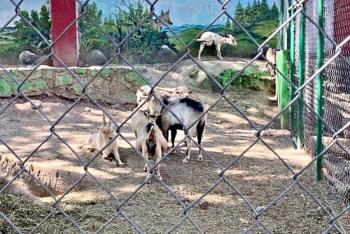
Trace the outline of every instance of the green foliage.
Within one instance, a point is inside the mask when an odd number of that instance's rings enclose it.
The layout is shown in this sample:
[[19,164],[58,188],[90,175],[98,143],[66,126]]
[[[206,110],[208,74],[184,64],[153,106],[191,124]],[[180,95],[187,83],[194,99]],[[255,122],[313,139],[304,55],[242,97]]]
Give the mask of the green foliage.
[[[17,43],[21,50],[25,49],[29,49],[38,52],[47,52],[48,46],[38,34],[34,30],[31,26],[27,24],[23,18],[20,18],[20,20],[16,21],[15,24],[14,41]],[[32,10],[30,13],[27,11],[21,11],[21,16],[28,20],[34,26],[42,33],[44,37],[48,40],[50,39],[50,32],[51,24],[47,7],[44,4],[39,11],[40,12]]]
[[[235,20],[245,27],[249,27],[253,26],[257,23],[265,20],[269,20],[277,18],[278,13],[278,9],[274,3],[272,7],[270,8],[267,2],[267,0],[263,0],[259,1],[254,0],[253,5],[250,5],[250,1],[246,7],[244,7],[239,1],[235,11]],[[239,27],[234,24],[232,24],[232,28],[231,29],[237,32],[239,31]]]
[[35,81],[35,86],[39,88],[41,90],[45,90],[47,87],[47,85],[45,81],[43,80],[39,80]]
[[139,77],[139,75],[135,72],[131,72],[127,74],[126,80],[128,81],[135,82],[138,86],[142,86],[147,84],[143,79]]
[[73,83],[73,78],[72,78],[68,75],[67,74],[63,76],[62,80],[62,84],[64,85],[68,85],[72,83]]
[[33,88],[33,84],[31,82],[27,81],[22,85],[21,90],[25,91],[23,92],[28,92],[32,90]]
[[111,73],[110,69],[106,68],[102,70],[101,75],[103,78],[108,78],[111,74]]
[[[259,91],[264,89],[265,85],[264,82],[264,78],[268,76],[268,73],[264,71],[258,70],[260,69],[256,66],[252,66],[248,68],[245,71],[237,77],[235,79],[231,85],[230,86],[232,85],[240,89],[249,88],[247,89],[257,90]],[[237,70],[231,69],[227,69],[221,73],[217,79],[220,84],[224,87],[229,84],[229,83],[238,72]]]
[[0,95],[3,96],[9,96],[11,93],[11,88],[7,81],[4,79],[0,79]]
[[83,67],[76,69],[76,73],[81,75],[82,74],[86,74],[87,73],[87,69],[85,68],[81,68]]
[[44,4],[39,11],[21,11],[21,16],[24,17],[14,22],[14,32],[9,32],[1,33],[0,38],[0,56],[7,60],[7,62],[12,63],[17,62],[18,56],[20,52],[26,49],[38,53],[48,53],[48,46],[43,40],[27,22],[23,18],[24,18],[37,28],[48,41],[50,39],[51,23],[47,7]]

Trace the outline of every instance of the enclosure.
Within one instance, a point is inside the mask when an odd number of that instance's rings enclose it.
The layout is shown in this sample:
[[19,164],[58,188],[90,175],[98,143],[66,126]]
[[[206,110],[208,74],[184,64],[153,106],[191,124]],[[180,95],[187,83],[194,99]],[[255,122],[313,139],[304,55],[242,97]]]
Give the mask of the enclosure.
[[[3,7],[0,18],[0,233],[250,233],[348,233],[350,229],[350,105],[350,4],[349,0],[261,1],[186,1],[150,0],[82,1],[76,0],[26,1],[0,0]],[[130,119],[153,98],[161,102],[163,111],[171,107],[163,101],[164,94],[181,98],[189,98],[203,102],[204,110],[201,116],[206,119],[202,146],[186,131],[178,131],[175,148],[165,151],[159,164],[163,180],[153,171],[151,179],[147,179],[143,167],[149,163],[135,147],[136,139]],[[93,152],[80,149],[80,145],[103,125],[102,116],[107,116],[115,125],[115,134],[104,147]],[[117,141],[119,154],[127,166],[123,167],[102,158],[102,150]],[[197,58],[202,42],[198,41],[205,32],[215,32],[225,39],[204,47],[201,59]],[[148,97],[138,105],[136,93],[146,84],[152,87]],[[192,157],[189,163],[182,163],[186,153],[185,138],[192,141]],[[277,49],[276,60],[270,60],[268,47]],[[203,151],[204,161],[196,161],[199,150]],[[231,34],[238,45],[226,41],[232,40]],[[180,113],[171,113],[177,117]]]

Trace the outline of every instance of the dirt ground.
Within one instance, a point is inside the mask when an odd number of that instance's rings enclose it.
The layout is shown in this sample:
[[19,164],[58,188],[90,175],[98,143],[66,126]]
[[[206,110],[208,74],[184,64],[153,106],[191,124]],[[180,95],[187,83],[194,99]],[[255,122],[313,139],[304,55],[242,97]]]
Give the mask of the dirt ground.
[[[293,183],[293,175],[271,150],[260,141],[249,149],[249,145],[256,139],[254,130],[244,118],[225,100],[221,100],[209,113],[203,145],[206,151],[204,163],[195,161],[199,149],[193,149],[192,160],[189,164],[183,164],[185,147],[165,159],[161,166],[164,183],[171,188],[184,205],[191,205],[207,191],[210,191],[187,214],[204,233],[242,233],[255,222],[250,209],[240,193],[258,210],[262,210]],[[111,221],[109,226],[102,231],[106,233],[132,233],[136,231],[129,225],[128,220],[136,224],[140,231],[147,233],[165,233],[177,225],[183,218],[181,205],[167,189],[155,180],[139,189],[135,196],[129,197],[144,180],[143,161],[125,140],[118,138],[119,151],[123,160],[129,165],[122,169],[98,156],[88,168],[89,173],[103,184],[121,202],[127,201],[121,208],[122,215],[110,220],[116,213],[116,202],[89,176],[84,177],[74,189],[66,194],[60,203],[60,208],[81,225],[81,229],[89,233],[98,231],[105,223]],[[36,175],[43,178],[43,182],[54,181],[58,200],[85,172],[74,153],[54,135],[49,134],[50,125],[37,111],[33,111],[27,103],[19,100],[1,115],[0,124],[0,136],[23,160],[40,145],[40,147],[26,165],[32,164]],[[298,184],[261,216],[260,221],[273,233],[319,233],[328,227],[329,217],[306,192]],[[37,226],[48,214],[53,213],[34,233],[75,233],[79,231],[61,214],[53,209],[54,200],[36,189],[26,188],[30,193],[36,195],[32,200],[26,195],[20,195],[10,188],[7,194],[0,194],[0,210],[16,224],[20,230],[27,233]],[[67,142],[80,157],[82,162],[87,163],[94,154],[82,151],[78,147],[90,133],[95,131],[102,121],[102,112],[91,103],[83,102],[68,112],[55,128],[55,133]],[[227,97],[259,128],[269,122],[278,112],[276,106],[269,103],[267,95],[262,92],[234,90]],[[303,151],[296,150],[291,141],[289,131],[278,130],[278,120],[264,134],[262,138],[293,170],[298,171],[310,162],[311,158]],[[339,202],[324,183],[315,183],[314,164],[299,177],[299,183],[303,185],[332,212],[338,213],[345,205]],[[54,123],[74,102],[55,98],[41,97],[42,111]],[[121,123],[130,115],[134,105],[116,107],[105,106],[116,122]],[[182,224],[173,231],[177,233],[196,233],[196,228],[186,219]],[[223,168],[243,153],[243,157],[225,172],[225,180],[220,180],[220,171],[213,159]],[[209,107],[216,99],[218,95],[208,93],[195,93]],[[132,145],[135,139],[128,121],[122,129],[122,134]],[[12,233],[11,227],[0,218],[0,233]],[[350,230],[349,221],[350,217],[347,215],[340,220],[343,230]],[[1,158],[12,155],[2,143],[0,149]],[[252,228],[251,233],[266,233],[259,225]],[[1,110],[9,103],[11,99],[2,99],[0,103]],[[21,183],[18,177],[18,188],[25,187],[25,182]],[[178,134],[177,141],[181,140],[184,135]],[[40,142],[48,138],[47,142],[41,146]],[[51,175],[58,172],[56,180]],[[3,179],[0,189],[6,184]],[[229,184],[235,187],[239,192],[232,189]]]

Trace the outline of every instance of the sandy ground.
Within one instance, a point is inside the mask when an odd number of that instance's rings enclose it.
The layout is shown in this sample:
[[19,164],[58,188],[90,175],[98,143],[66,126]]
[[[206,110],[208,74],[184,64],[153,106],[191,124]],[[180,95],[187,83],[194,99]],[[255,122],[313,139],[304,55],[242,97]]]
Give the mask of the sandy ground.
[[[255,140],[254,130],[244,118],[225,100],[221,100],[208,114],[208,122],[203,144],[206,151],[203,162],[195,162],[199,149],[193,149],[193,160],[188,164],[183,164],[184,148],[166,158],[161,166],[164,182],[181,201],[181,203],[161,184],[155,180],[138,190],[137,194],[128,199],[144,180],[143,161],[125,140],[118,138],[119,151],[123,160],[129,165],[125,168],[119,168],[113,163],[104,160],[99,157],[89,166],[88,171],[97,179],[121,202],[127,202],[121,207],[122,214],[112,220],[104,233],[131,233],[135,231],[129,224],[128,220],[136,224],[140,231],[147,233],[166,233],[183,219],[181,204],[191,205],[207,191],[210,192],[192,207],[187,214],[204,233],[241,233],[255,223],[252,213],[244,199],[248,200],[256,208],[260,210],[267,206],[271,201],[286,190],[293,182],[293,175],[271,150],[260,141],[249,149],[249,145]],[[319,233],[328,226],[329,217],[301,187],[297,185],[261,216],[260,221],[273,233]],[[60,201],[60,207],[77,222],[85,232],[95,232],[112,218],[116,211],[116,201],[93,181],[88,175]],[[0,116],[0,136],[23,160],[45,139],[50,136],[50,124],[36,111],[31,110],[29,105],[18,100]],[[35,228],[46,215],[53,213],[35,233],[74,233],[78,231],[60,212],[52,212],[53,199],[48,197],[39,197],[33,202],[17,194],[0,194],[0,211],[6,215],[24,232],[28,232]],[[42,174],[59,171],[61,175],[60,190],[67,191],[79,178],[85,172],[70,149],[53,135],[39,149],[27,163],[43,170]],[[90,103],[83,102],[71,110],[59,123],[55,128],[55,132],[77,152],[84,163],[88,162],[94,154],[82,151],[78,147],[90,133],[95,131],[102,121],[102,112]],[[266,124],[277,112],[277,108],[269,103],[265,94],[261,92],[234,90],[228,96],[258,128]],[[273,123],[262,138],[293,170],[298,171],[306,165],[311,159],[305,152],[296,150],[292,145],[288,131],[278,130],[278,123]],[[299,177],[299,182],[320,200],[324,206],[337,213],[343,206],[324,183],[315,183],[314,164]],[[41,101],[43,106],[42,110],[54,123],[73,102],[52,98],[42,97]],[[133,106],[122,106],[117,108],[105,106],[116,122],[122,123],[132,111]],[[186,219],[174,232],[179,233],[196,233],[196,228]],[[128,120],[122,130],[123,135],[132,145],[135,139]],[[218,96],[214,94],[199,94],[198,98],[208,105],[212,104]],[[224,168],[244,152],[244,156],[225,172],[225,181],[220,178],[220,167]],[[12,233],[10,226],[0,218],[0,233]],[[341,224],[345,230],[349,230],[349,214],[341,219]],[[1,143],[0,156],[12,155]],[[259,225],[252,229],[250,233],[266,233]],[[10,100],[3,99],[0,103],[1,111]],[[181,140],[184,135],[178,134],[177,141]],[[235,187],[239,192],[232,189],[229,184]],[[214,163],[213,159],[218,163],[219,167]],[[62,195],[56,195],[58,200]]]

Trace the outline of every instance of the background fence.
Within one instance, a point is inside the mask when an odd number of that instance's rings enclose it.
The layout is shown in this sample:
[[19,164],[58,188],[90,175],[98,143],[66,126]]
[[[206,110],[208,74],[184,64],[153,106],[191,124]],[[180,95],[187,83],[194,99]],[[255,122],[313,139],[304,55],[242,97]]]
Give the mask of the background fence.
[[[349,4],[344,1],[326,2],[326,17],[321,16],[325,21],[325,28],[320,24],[320,8],[316,11],[318,3],[323,1],[309,0],[302,4],[295,2],[285,2],[285,15],[280,27],[275,30],[273,34],[264,41],[260,42],[255,41],[254,37],[226,11],[226,6],[232,1],[214,1],[222,7],[217,17],[225,15],[245,32],[256,45],[258,55],[254,58],[223,87],[201,65],[188,51],[181,55],[177,60],[153,87],[157,86],[177,64],[186,58],[189,59],[207,74],[209,79],[218,86],[221,92],[217,101],[206,110],[205,114],[215,107],[220,100],[226,100],[234,110],[239,110],[236,104],[226,97],[226,91],[230,84],[234,84],[235,79],[256,60],[262,55],[262,48],[275,36],[283,30],[288,31],[290,36],[294,34],[294,26],[290,24],[301,24],[302,13],[307,16],[305,28],[305,53],[299,49],[303,47],[296,48],[296,56],[292,53],[290,59],[295,60],[293,64],[299,64],[301,55],[305,54],[305,82],[295,81],[302,67],[300,66],[288,77],[282,77],[290,83],[291,98],[287,106],[278,113],[267,123],[260,127],[255,126],[244,112],[239,112],[247,121],[254,132],[255,138],[245,151],[233,159],[226,165],[220,165],[207,149],[203,149],[205,155],[220,173],[213,175],[216,181],[205,190],[201,192],[200,197],[189,203],[180,199],[174,190],[166,182],[158,180],[160,186],[171,194],[181,209],[179,221],[168,228],[168,233],[172,232],[186,223],[199,233],[203,232],[199,224],[191,215],[191,211],[205,197],[221,183],[225,184],[231,192],[237,194],[249,211],[254,222],[242,231],[248,233],[257,228],[262,232],[273,233],[273,221],[268,222],[264,218],[267,213],[275,209],[274,205],[291,194],[292,190],[297,187],[306,194],[313,203],[322,211],[329,223],[321,229],[325,233],[334,232],[346,233],[346,228],[342,227],[340,220],[346,216],[350,209],[350,203],[345,204],[340,211],[334,211],[327,208],[318,196],[311,192],[308,184],[302,184],[301,177],[323,158],[327,178],[341,194],[349,194],[349,169],[347,165],[350,155],[347,129],[350,125],[347,115],[349,111],[349,59],[348,55],[349,27],[349,14],[334,15],[337,9],[348,9]],[[57,120],[53,121],[39,109],[37,110],[50,126],[50,134],[29,156],[24,159],[17,155],[5,141],[0,140],[19,161],[19,168],[12,179],[1,188],[0,194],[4,193],[7,188],[23,174],[27,174],[48,192],[54,200],[51,211],[30,231],[35,233],[43,223],[58,212],[79,232],[84,233],[83,229],[79,223],[60,206],[64,198],[88,176],[111,198],[113,205],[113,212],[109,220],[100,227],[97,232],[103,232],[116,218],[122,218],[135,232],[140,233],[144,232],[123,210],[128,202],[136,196],[148,181],[143,181],[130,194],[125,200],[121,201],[100,181],[94,177],[90,170],[91,164],[98,156],[101,151],[96,152],[88,162],[81,160],[82,157],[71,148],[69,143],[60,137],[55,128],[70,111],[85,97],[104,113],[112,118],[108,112],[91,97],[87,93],[87,88],[108,65],[104,65],[90,81],[84,83],[77,74],[60,59],[60,55],[51,51],[50,55],[73,76],[76,81],[81,85],[81,95],[65,111]],[[269,202],[264,206],[258,206],[233,183],[226,178],[226,171],[241,161],[244,154],[258,142],[266,146],[266,150],[270,150],[283,165],[293,176],[289,178],[290,184],[284,184],[283,188],[277,195],[271,196]],[[84,174],[73,183],[71,187],[58,198],[53,195],[48,186],[44,184],[29,172],[27,162],[52,136],[56,136],[59,140],[69,148],[78,159],[80,167],[84,169]],[[295,170],[270,146],[263,133],[267,130],[291,107],[298,110],[294,115],[300,116],[300,105],[303,105],[303,129],[295,127],[300,125],[292,121],[292,133],[299,134],[302,129],[306,148],[316,156],[305,166],[300,170]],[[116,52],[113,56],[117,57],[122,60],[142,78],[147,82],[133,65],[118,52],[125,41],[143,25],[139,22],[129,31],[119,43],[115,43],[105,32],[101,31],[108,39]],[[27,22],[51,49],[56,42],[83,16],[88,18],[84,9],[89,2],[77,1],[81,9],[74,21],[70,22],[57,38],[51,42],[45,38],[35,26]],[[11,79],[18,83],[17,94],[11,99],[9,103],[1,107],[0,116],[4,113],[20,98],[32,102],[23,92],[23,86],[30,77],[31,73],[23,81],[18,81],[17,77],[1,66]],[[117,134],[112,141],[118,137],[127,141],[131,148],[135,149],[132,143],[125,138],[121,129],[137,110],[123,121],[117,122]],[[0,217],[16,232],[21,233],[21,227],[17,227],[11,219],[6,214],[7,210],[0,210]],[[167,27],[152,10],[157,2],[144,1],[151,11],[145,19],[156,18],[161,21],[163,25]],[[323,87],[324,92],[323,99],[324,105],[322,110],[319,100],[320,92],[317,88],[320,80],[324,80]],[[26,22],[25,17],[20,15],[22,0],[18,3],[11,1],[15,7],[14,16],[19,16]],[[325,36],[325,62],[327,66],[323,66],[322,53],[318,47],[323,46],[322,40]],[[320,136],[323,141],[324,147],[319,148],[315,146]],[[286,45],[292,45],[291,38],[287,38]],[[210,25],[214,24],[216,19],[211,22],[202,32],[207,30]],[[161,161],[169,157],[170,153],[166,153]],[[301,34],[300,28],[295,33],[296,37]],[[303,42],[298,38],[295,45]],[[185,46],[190,48],[194,41]],[[0,32],[4,30],[5,25],[0,28]],[[323,29],[324,31],[317,30],[317,26]],[[147,212],[147,210],[138,210],[138,212]],[[139,152],[135,154],[142,159]],[[301,119],[293,117],[297,122]],[[157,179],[153,173],[151,178]]]
[[[349,75],[350,69],[349,44],[347,43],[342,49],[341,54],[327,66],[321,74],[323,82],[322,86],[321,103],[318,97],[317,82],[314,78],[305,88],[302,94],[305,105],[302,110],[304,115],[302,121],[304,125],[301,132],[303,132],[303,142],[306,150],[313,155],[318,155],[317,144],[317,139],[322,138],[322,145],[327,146],[332,140],[332,138],[336,132],[340,131],[337,136],[345,149],[337,144],[329,148],[324,156],[323,170],[325,178],[340,197],[347,202],[349,202],[349,188],[350,183],[349,176],[349,159],[348,150],[350,146],[350,140],[348,123],[350,114],[349,101],[350,96]],[[284,48],[294,49],[295,67],[295,72],[291,77],[295,85],[298,85],[298,78],[305,73],[306,82],[317,70],[318,52],[322,54],[325,64],[334,56],[337,44],[341,43],[350,33],[350,26],[348,13],[350,9],[347,1],[329,0],[324,1],[324,14],[322,17],[324,21],[324,26],[317,25],[318,20],[317,1],[311,0],[305,1],[303,13],[296,16],[295,27],[294,44]],[[323,133],[317,137],[317,117],[313,110],[317,110],[317,105],[321,105],[323,120],[321,124]],[[297,118],[299,109],[295,103],[294,108],[293,122],[291,132],[293,137],[297,138],[298,131]],[[324,42],[320,50],[317,42],[319,38],[319,28],[322,29],[321,37]],[[304,35],[300,36],[301,30],[304,30]],[[287,38],[292,35],[285,33]],[[289,12],[286,6],[285,12]],[[304,53],[299,50],[304,50]]]

